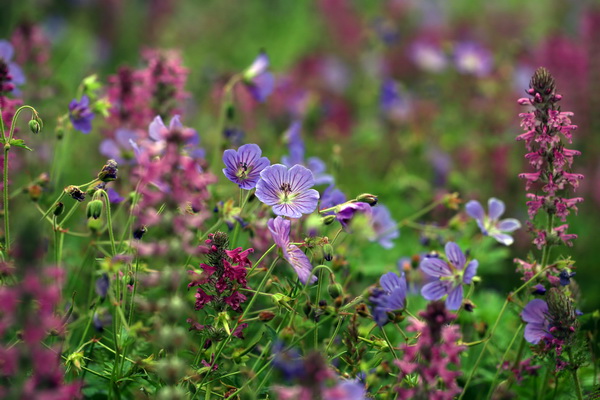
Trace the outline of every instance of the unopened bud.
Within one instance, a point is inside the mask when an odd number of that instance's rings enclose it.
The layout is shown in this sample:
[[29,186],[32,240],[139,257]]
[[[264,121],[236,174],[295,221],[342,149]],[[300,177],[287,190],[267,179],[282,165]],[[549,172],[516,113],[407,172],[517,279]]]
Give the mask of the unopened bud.
[[328,287],[328,292],[332,299],[336,299],[337,298],[341,295],[343,290],[342,285],[338,283],[333,283],[335,284],[330,284]]
[[258,318],[261,322],[268,322],[272,320],[275,316],[275,313],[274,313],[270,311],[263,311],[259,313]]
[[330,244],[328,243],[322,246],[324,247],[322,248],[323,252],[323,256],[324,260],[329,261],[331,261],[333,258],[333,251],[334,253],[333,246]]
[[374,206],[376,205],[378,201],[378,197],[372,194],[367,193],[363,193],[356,197],[356,201],[359,202],[363,202],[369,204],[370,206]]
[[101,200],[93,200],[88,203],[86,210],[87,215],[87,219],[88,218],[98,219],[100,216],[102,212],[103,204]]
[[335,215],[329,215],[322,218],[322,223],[325,225],[329,225],[333,223],[336,219]]
[[41,131],[41,127],[40,123],[36,120],[33,119],[29,121],[29,127],[31,132],[35,134],[37,134]]
[[30,199],[34,201],[38,201],[41,196],[42,192],[42,188],[41,186],[37,184],[32,184],[34,185],[31,185],[27,188]]
[[106,182],[113,181],[117,179],[118,167],[118,163],[114,160],[110,159],[103,167],[99,173],[98,177],[101,181]]
[[77,186],[71,185],[65,188],[65,192],[69,195],[74,199],[80,202],[84,201],[85,199],[85,193],[80,189]]
[[54,216],[59,216],[63,213],[64,209],[64,203],[60,202],[56,203],[56,204],[53,212]]

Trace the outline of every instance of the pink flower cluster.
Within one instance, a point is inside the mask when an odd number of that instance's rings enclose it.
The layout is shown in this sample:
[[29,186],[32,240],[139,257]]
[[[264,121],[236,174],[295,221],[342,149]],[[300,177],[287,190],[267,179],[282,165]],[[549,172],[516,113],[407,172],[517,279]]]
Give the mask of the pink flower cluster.
[[108,97],[112,107],[110,111],[109,121],[114,128],[145,129],[149,121],[157,115],[165,118],[181,112],[180,102],[189,96],[184,88],[189,71],[183,66],[179,53],[175,51],[162,51],[149,49],[142,52],[142,57],[148,65],[144,68],[137,70],[127,67],[121,67],[116,75],[109,77]]
[[[43,342],[49,334],[61,336],[64,332],[64,323],[54,311],[60,301],[60,283],[63,278],[63,271],[58,268],[44,268],[42,273],[31,268],[25,272],[24,279],[14,286],[0,286],[0,381],[13,382],[7,386],[0,385],[0,398],[47,399],[73,399],[81,397],[79,383],[66,383],[61,361],[61,350],[57,341],[53,347],[47,347]],[[21,330],[20,339],[15,345],[8,345],[9,342],[13,342],[18,330]]]
[[[519,104],[535,107],[532,111],[519,114],[522,119],[521,126],[525,132],[517,137],[517,141],[524,141],[526,147],[529,152],[525,156],[534,171],[520,174],[519,177],[526,180],[526,190],[535,192],[527,194],[528,215],[532,221],[540,210],[556,216],[564,223],[571,211],[577,212],[577,204],[584,200],[580,197],[571,197],[566,193],[571,189],[576,190],[583,175],[571,172],[573,157],[581,154],[579,151],[565,148],[562,140],[572,144],[572,132],[578,127],[571,122],[572,112],[562,112],[557,104],[563,97],[555,92],[555,80],[546,69],[540,67],[533,75],[527,93],[532,97],[518,99]],[[551,232],[541,229],[537,229],[530,223],[530,229],[535,233],[534,244],[540,249],[550,240],[572,245],[571,240],[576,238],[576,235],[567,233],[568,225],[564,224],[553,228]]]
[[[401,383],[398,389],[398,399],[426,398],[436,400],[452,400],[461,390],[456,381],[460,373],[460,353],[466,349],[457,343],[460,338],[459,327],[448,325],[457,317],[447,311],[443,302],[436,301],[428,304],[427,309],[419,314],[425,320],[422,321],[411,317],[408,331],[420,334],[415,345],[405,344],[401,346],[404,353],[402,359],[394,361],[400,370],[399,378]],[[411,387],[406,387],[401,384],[404,378],[412,374],[418,375],[418,384]]]

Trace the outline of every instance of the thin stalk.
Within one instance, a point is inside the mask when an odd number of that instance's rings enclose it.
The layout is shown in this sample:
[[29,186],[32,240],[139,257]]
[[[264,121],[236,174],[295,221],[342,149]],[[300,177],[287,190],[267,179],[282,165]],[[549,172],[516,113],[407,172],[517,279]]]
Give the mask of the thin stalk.
[[496,382],[500,374],[501,369],[503,364],[507,357],[509,352],[513,345],[523,326],[521,323],[513,336],[513,337],[504,354],[500,362],[500,366],[497,370],[492,381],[489,392],[488,393],[487,398],[490,399],[492,395],[495,388]]
[[105,200],[105,206],[107,215],[108,231],[111,244],[111,248],[113,257],[117,254],[113,228],[112,221],[110,201],[107,194],[104,190],[100,191]]
[[[571,368],[571,372],[576,390],[576,392],[578,400],[583,400],[583,395],[580,381],[578,376],[577,371],[578,368]],[[572,348],[568,346],[567,351],[569,361],[572,365],[574,359],[573,354]]]

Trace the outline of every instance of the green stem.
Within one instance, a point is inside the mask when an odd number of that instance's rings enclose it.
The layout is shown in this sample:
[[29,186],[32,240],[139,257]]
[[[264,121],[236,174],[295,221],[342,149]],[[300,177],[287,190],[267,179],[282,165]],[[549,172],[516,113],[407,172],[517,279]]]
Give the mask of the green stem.
[[494,391],[496,384],[496,382],[499,376],[502,369],[502,366],[507,357],[509,352],[513,345],[523,326],[524,325],[520,324],[513,337],[505,352],[504,353],[499,365],[499,367],[496,372],[492,381],[489,392],[488,393],[487,398],[490,399]]
[[[571,372],[576,390],[576,392],[578,400],[583,400],[583,395],[580,381],[577,372],[577,368],[572,367],[574,366],[570,366]],[[568,357],[571,364],[573,364],[573,352],[571,347],[568,347],[567,350]]]
[[112,221],[111,211],[111,207],[109,198],[107,194],[104,190],[100,190],[102,196],[104,197],[105,201],[105,206],[107,215],[108,231],[111,244],[112,255],[113,257],[117,254],[113,228]]
[[4,215],[5,235],[5,243],[4,250],[5,254],[8,254],[10,249],[9,217],[9,208],[8,169],[8,157],[10,146],[8,143],[4,145],[3,175],[3,209]]

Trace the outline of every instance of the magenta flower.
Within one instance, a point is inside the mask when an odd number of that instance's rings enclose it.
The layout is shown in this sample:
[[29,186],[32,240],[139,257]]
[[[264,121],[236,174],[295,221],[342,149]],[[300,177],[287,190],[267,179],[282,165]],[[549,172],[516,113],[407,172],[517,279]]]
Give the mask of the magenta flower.
[[521,316],[526,325],[524,333],[525,338],[529,343],[536,344],[545,338],[551,338],[552,336],[549,332],[549,327],[550,323],[548,317],[548,304],[544,301],[540,299],[534,299],[527,304],[522,311]]
[[264,102],[269,95],[274,91],[275,81],[273,74],[268,69],[270,64],[268,56],[263,52],[261,52],[249,67],[243,72],[244,81],[250,92],[256,101],[260,102]]
[[267,157],[261,157],[262,152],[259,146],[255,144],[246,144],[239,147],[238,151],[231,149],[225,150],[223,157],[223,161],[226,167],[222,171],[230,181],[237,184],[241,189],[250,190],[254,188],[260,178],[260,173],[265,167],[269,166],[270,162]]
[[465,268],[466,260],[465,255],[457,244],[453,242],[448,242],[445,247],[447,262],[439,258],[424,258],[420,264],[420,269],[428,275],[438,279],[423,286],[421,293],[426,300],[438,300],[447,294],[446,305],[449,310],[457,310],[461,305],[463,297],[463,284],[470,284],[477,271],[479,261],[475,260],[470,261]]
[[[306,284],[313,268],[306,254],[297,246],[290,243],[290,239],[291,221],[278,216],[277,218],[268,220],[268,227],[275,242],[282,251],[283,256],[295,270],[298,277],[303,284]],[[318,279],[314,274],[311,278],[311,283],[314,283]]]
[[299,218],[304,214],[310,214],[316,209],[319,198],[319,194],[316,190],[311,189],[314,185],[314,178],[312,172],[306,168],[300,165],[296,165],[289,169],[285,166],[280,164],[274,164],[263,169],[260,174],[261,179],[256,183],[256,197],[262,202],[273,207],[273,212],[277,215],[286,216],[292,218]]
[[469,201],[465,207],[467,214],[476,220],[479,227],[484,235],[492,237],[502,244],[509,246],[514,242],[513,237],[504,232],[512,232],[520,228],[521,224],[517,219],[511,218],[499,220],[500,216],[504,213],[505,209],[504,201],[491,197],[488,201],[488,212],[487,216],[482,206],[478,201],[474,200]]
[[69,105],[69,116],[72,124],[75,129],[85,134],[87,134],[91,131],[92,127],[92,121],[95,115],[94,114],[89,107],[89,98],[84,94],[79,102],[74,98]]

